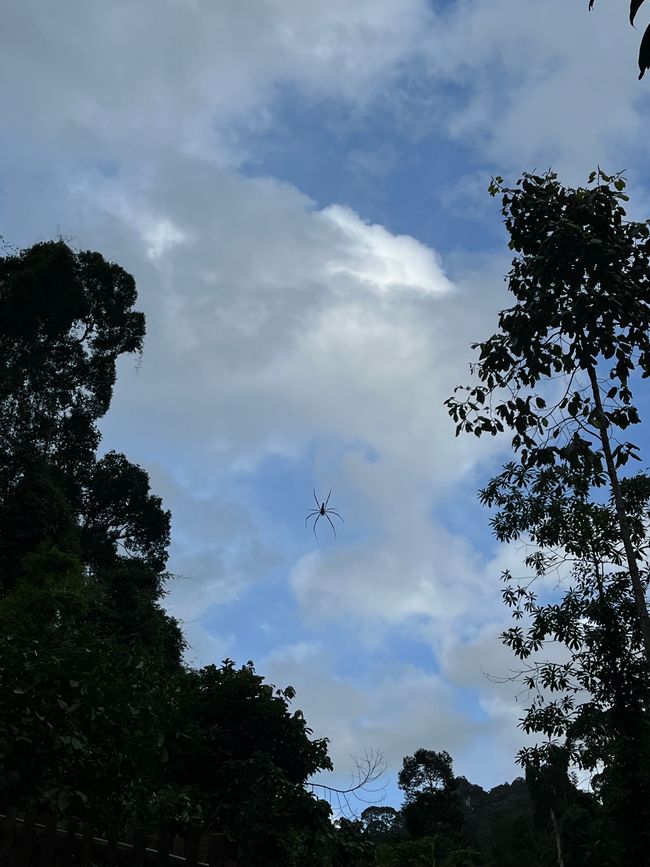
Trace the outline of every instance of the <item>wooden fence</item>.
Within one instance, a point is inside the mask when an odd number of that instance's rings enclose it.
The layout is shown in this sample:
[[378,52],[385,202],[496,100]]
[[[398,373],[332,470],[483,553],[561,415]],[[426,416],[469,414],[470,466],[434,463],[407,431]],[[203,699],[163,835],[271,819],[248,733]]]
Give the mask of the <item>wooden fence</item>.
[[[245,867],[245,861],[226,859],[224,852],[224,838],[222,834],[205,834],[199,829],[190,829],[184,837],[174,836],[166,831],[153,835],[141,829],[119,840],[117,835],[97,836],[91,825],[81,824],[73,819],[63,822],[51,813],[40,815],[34,810],[21,815],[15,807],[0,815],[0,867],[93,867],[148,867],[153,864],[168,867]],[[276,864],[269,862],[266,867],[280,867]]]

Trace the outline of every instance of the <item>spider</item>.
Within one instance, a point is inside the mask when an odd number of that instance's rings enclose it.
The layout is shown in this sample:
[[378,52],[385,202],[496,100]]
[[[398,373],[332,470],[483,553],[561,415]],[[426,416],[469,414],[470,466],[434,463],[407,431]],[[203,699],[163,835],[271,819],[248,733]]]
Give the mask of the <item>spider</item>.
[[328,507],[329,500],[331,495],[331,489],[325,502],[319,503],[319,502],[314,489],[313,492],[314,498],[316,502],[317,509],[310,512],[305,519],[305,526],[307,526],[307,522],[310,518],[315,517],[313,527],[314,537],[318,539],[315,528],[320,517],[326,517],[332,528],[335,537],[336,537],[336,533],[334,525],[329,516],[332,514],[339,518],[343,523],[343,519],[337,511]]

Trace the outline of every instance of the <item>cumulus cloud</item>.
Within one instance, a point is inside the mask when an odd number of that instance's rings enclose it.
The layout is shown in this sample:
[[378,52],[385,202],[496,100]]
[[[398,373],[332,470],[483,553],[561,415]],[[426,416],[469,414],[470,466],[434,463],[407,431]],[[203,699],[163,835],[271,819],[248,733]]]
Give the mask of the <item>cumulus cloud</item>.
[[629,26],[625,16],[615,4],[601,4],[589,15],[584,3],[568,4],[562,0],[523,3],[518,0],[498,0],[487,5],[477,0],[462,0],[452,6],[443,26],[430,30],[424,58],[433,82],[452,81],[465,95],[452,105],[444,103],[446,113],[443,120],[451,136],[465,143],[472,141],[489,163],[509,172],[551,165],[581,182],[598,161],[619,166],[622,155],[637,152],[646,124],[644,106],[648,98],[638,86],[635,68],[638,36]]
[[[262,661],[271,681],[281,685],[291,683],[297,690],[295,705],[302,710],[316,737],[329,737],[334,774],[322,774],[314,779],[326,785],[345,787],[353,781],[353,757],[360,757],[371,749],[381,753],[386,763],[384,802],[399,805],[401,798],[396,786],[396,777],[404,757],[421,747],[449,751],[454,758],[454,771],[488,787],[510,779],[517,773],[513,755],[524,739],[515,727],[517,711],[515,702],[493,692],[485,701],[490,713],[469,713],[456,687],[442,675],[417,666],[395,662],[379,664],[365,680],[337,672],[327,648],[313,643],[306,647],[302,645],[280,647]],[[489,755],[485,750],[486,741],[490,744]],[[366,804],[356,804],[360,812]]]
[[241,135],[265,129],[269,125],[268,104],[279,84],[291,86],[320,98],[340,98],[361,104],[384,87],[410,55],[431,15],[424,0],[361,0],[353,5],[337,0],[325,4],[310,0],[252,0],[224,5],[200,0],[160,0],[153,16],[149,7],[122,0],[114,4],[61,2],[56,8],[28,0],[11,4],[3,17],[2,63],[15,86],[7,95],[9,109],[25,134],[42,132],[64,141],[78,151],[96,145],[113,157],[144,158],[172,146],[212,160],[236,164],[247,153]]
[[[253,0],[225,5],[195,0],[160,0],[155,13],[130,2],[44,5],[26,0],[3,12],[1,65],[12,84],[6,95],[0,140],[7,167],[0,203],[11,223],[10,239],[25,244],[60,231],[80,247],[96,248],[134,273],[149,326],[145,354],[138,371],[122,364],[114,408],[104,424],[105,442],[144,464],[174,514],[172,569],[189,578],[170,585],[169,608],[184,619],[197,661],[235,654],[237,637],[208,629],[206,617],[215,605],[235,601],[274,571],[297,602],[307,638],[278,649],[262,661],[273,677],[296,679],[309,721],[331,738],[335,758],[377,744],[394,764],[421,744],[460,752],[462,773],[481,752],[481,737],[493,739],[495,759],[481,758],[486,773],[503,773],[516,740],[512,697],[485,686],[480,663],[504,664],[494,635],[500,620],[496,560],[467,541],[471,527],[450,526],[450,497],[459,511],[472,493],[477,465],[498,459],[498,444],[455,439],[442,402],[467,376],[468,344],[489,334],[502,299],[503,260],[487,257],[468,269],[466,256],[440,256],[432,243],[368,219],[344,201],[318,204],[290,183],[236,173],[254,153],[257,139],[277,124],[279,108],[296,95],[312,106],[338,105],[362,123],[385,111],[406,139],[435,130],[474,148],[482,162],[517,171],[541,159],[581,173],[628,137],[642,137],[638,85],[631,68],[637,38],[605,3],[592,17],[560,0],[539,4],[510,0],[464,0],[450,6],[418,0]],[[384,637],[408,631],[436,652],[438,672],[394,663],[378,670],[372,684],[341,674],[316,637],[334,620],[358,635],[359,652],[374,652]],[[345,520],[336,548],[304,535],[302,506],[288,501],[292,472],[306,490],[332,487]],[[400,161],[392,146],[369,140],[350,144],[350,159],[374,170]],[[279,455],[289,468],[268,492],[263,468]],[[468,168],[469,183],[451,186],[471,198],[478,167]],[[267,613],[279,633],[287,613],[280,608]],[[464,690],[475,691],[471,713],[458,702]]]

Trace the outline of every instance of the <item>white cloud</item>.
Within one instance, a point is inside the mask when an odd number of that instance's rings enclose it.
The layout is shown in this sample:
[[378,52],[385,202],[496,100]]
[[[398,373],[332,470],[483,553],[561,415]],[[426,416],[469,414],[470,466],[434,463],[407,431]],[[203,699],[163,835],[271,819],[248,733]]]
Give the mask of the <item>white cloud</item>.
[[[137,178],[107,181],[99,190],[84,190],[83,201],[106,251],[135,271],[148,321],[147,347],[138,377],[122,377],[105,431],[140,461],[153,451],[175,481],[153,478],[174,514],[173,570],[197,579],[171,586],[170,608],[188,622],[205,617],[212,605],[233,600],[288,556],[268,514],[253,514],[233,491],[233,472],[254,480],[257,466],[275,452],[299,461],[318,442],[313,479],[335,490],[334,505],[344,511],[339,544],[296,561],[289,582],[308,624],[316,630],[332,618],[358,630],[367,647],[375,647],[389,631],[412,628],[436,650],[469,638],[500,604],[495,575],[460,536],[445,529],[433,514],[444,515],[444,502],[480,459],[494,452],[496,444],[453,438],[453,427],[441,402],[465,376],[469,344],[500,300],[499,264],[485,259],[475,275],[456,268],[459,283],[449,280],[435,252],[411,237],[393,235],[385,227],[368,224],[347,207],[319,210],[293,187],[266,179],[245,179],[183,159],[167,163],[166,170],[138,185]],[[150,258],[151,225],[170,225],[183,242],[169,245]],[[205,659],[210,648],[195,631],[195,652]],[[493,292],[478,289],[493,272]]]
[[104,154],[142,160],[171,147],[221,162],[238,163],[247,153],[240,134],[263,131],[269,125],[268,105],[278,85],[288,85],[318,98],[341,98],[360,104],[385,87],[409,55],[431,15],[424,0],[361,0],[353,5],[337,0],[325,4],[310,0],[246,0],[224,4],[198,0],[159,0],[154,15],[150,7],[121,0],[107,5],[93,0],[82,5],[64,0],[55,7],[27,0],[11,3],[3,16],[3,77],[16,83],[7,95],[6,114],[12,114],[24,134],[47,132],[48,137],[71,144],[76,150],[99,145]]
[[[495,692],[491,696],[490,715],[470,717],[460,701],[456,686],[441,674],[431,673],[416,666],[392,662],[377,665],[371,676],[362,681],[354,676],[335,674],[328,652],[314,645],[306,655],[303,648],[289,646],[278,650],[262,661],[270,681],[282,686],[289,682],[297,690],[294,705],[302,710],[316,737],[330,737],[330,754],[334,763],[334,774],[323,774],[315,779],[327,785],[350,786],[353,767],[352,756],[361,757],[370,750],[380,751],[386,763],[386,802],[399,805],[401,796],[396,787],[396,775],[402,765],[402,759],[421,747],[437,750],[447,750],[454,757],[454,771],[486,786],[511,779],[517,772],[513,756],[523,739],[515,727],[516,715],[505,693],[499,702]],[[352,798],[351,805],[361,811],[366,804],[357,804]],[[484,749],[487,741],[490,745],[489,753]]]
[[[382,747],[393,764],[422,744],[459,753],[460,771],[474,777],[470,759],[504,778],[517,738],[512,697],[485,685],[481,667],[499,669],[506,661],[495,637],[501,612],[496,575],[512,551],[489,564],[464,539],[463,529],[446,527],[448,499],[470,496],[463,486],[481,461],[495,460],[497,444],[455,438],[442,402],[467,376],[470,343],[489,334],[502,299],[503,263],[486,257],[472,273],[463,269],[464,256],[443,263],[432,245],[374,223],[342,202],[321,208],[290,183],[236,175],[288,96],[307,100],[312,108],[335,100],[360,122],[380,110],[403,125],[405,139],[438,129],[474,148],[481,160],[515,172],[541,161],[584,174],[597,160],[608,164],[631,139],[646,140],[633,64],[637,37],[618,10],[603,4],[591,15],[562,1],[462,0],[437,14],[425,0],[242,0],[236,3],[161,0],[155,11],[129,1],[45,4],[24,0],[3,13],[1,66],[12,86],[7,90],[0,141],[7,164],[2,203],[12,216],[11,240],[26,242],[63,231],[80,247],[97,248],[134,273],[149,326],[145,354],[137,376],[124,365],[105,429],[107,442],[152,469],[153,485],[174,512],[173,568],[193,579],[172,584],[169,605],[185,622],[198,659],[220,658],[236,649],[236,637],[206,630],[205,614],[283,566],[307,627],[315,633],[333,619],[359,632],[361,652],[376,649],[383,636],[409,631],[435,649],[441,669],[436,674],[395,662],[368,684],[335,672],[315,637],[280,649],[266,659],[271,677],[294,679],[309,722],[331,738],[336,759],[367,745]],[[267,506],[256,473],[275,454],[305,474],[305,487],[332,488],[345,520],[337,544],[306,555],[282,521],[288,518]],[[400,154],[368,139],[354,144],[352,158],[380,172],[399,163]],[[487,719],[473,719],[456,701],[463,690],[475,691]],[[299,503],[294,518],[300,532],[304,516]],[[472,199],[474,179],[460,190]],[[268,612],[275,626],[286,612]]]
[[615,4],[602,3],[589,15],[585,4],[553,0],[526,3],[519,0],[496,0],[488,5],[477,0],[459,0],[446,18],[445,25],[428,32],[429,45],[425,55],[432,81],[450,81],[466,90],[466,97],[451,106],[445,101],[446,126],[453,137],[465,143],[474,142],[478,153],[507,172],[552,166],[580,181],[598,162],[618,168],[623,154],[638,151],[638,142],[645,138],[647,96],[637,81],[635,65],[640,33],[630,28],[624,11]]
[[341,236],[346,240],[349,254],[346,261],[335,261],[329,266],[331,274],[335,277],[345,275],[358,278],[370,289],[384,293],[401,288],[410,288],[433,294],[443,294],[452,290],[452,285],[443,272],[439,258],[434,251],[426,247],[413,238],[405,235],[395,236],[380,225],[367,225],[352,209],[337,205],[332,205],[322,210],[322,218],[330,221],[341,230]]

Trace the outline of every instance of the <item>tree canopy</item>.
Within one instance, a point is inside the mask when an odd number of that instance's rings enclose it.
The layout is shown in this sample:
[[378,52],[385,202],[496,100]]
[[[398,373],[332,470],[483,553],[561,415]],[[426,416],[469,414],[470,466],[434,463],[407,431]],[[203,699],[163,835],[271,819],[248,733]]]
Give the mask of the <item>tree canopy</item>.
[[[536,789],[557,801],[552,816],[559,853],[562,847],[559,815],[573,815],[563,801],[569,764],[590,771],[603,809],[599,863],[638,863],[649,842],[644,829],[650,827],[649,754],[650,623],[647,606],[648,571],[645,562],[650,481],[646,473],[628,474],[630,458],[639,460],[637,445],[623,439],[630,427],[641,422],[632,390],[650,374],[650,232],[648,224],[627,220],[623,204],[626,200],[624,178],[594,171],[586,188],[564,187],[553,172],[540,176],[526,174],[510,189],[498,177],[491,186],[492,195],[500,194],[514,258],[507,281],[516,303],[499,314],[499,331],[477,345],[479,360],[472,368],[480,384],[458,389],[447,404],[460,432],[496,434],[509,429],[515,457],[480,491],[481,502],[495,510],[490,523],[498,540],[522,540],[529,549],[524,561],[531,574],[517,581],[506,571],[503,597],[516,622],[502,637],[523,664],[519,675],[533,699],[520,723],[525,731],[545,737],[539,745],[521,751],[519,757]],[[542,580],[551,573],[564,578],[563,590],[549,594]],[[562,644],[567,653],[545,659],[543,653]],[[550,779],[566,781],[549,790]]]
[[276,689],[255,672],[252,662],[238,668],[231,659],[197,670],[185,665],[183,631],[163,607],[171,515],[150,488],[147,472],[113,450],[99,457],[98,421],[110,407],[118,356],[141,352],[145,330],[144,316],[137,309],[134,278],[96,252],[76,252],[59,240],[42,244],[0,259],[0,689],[0,798],[5,804],[37,799],[57,812],[93,821],[101,828],[124,829],[135,825],[181,829],[189,822],[224,831],[232,844],[246,844],[251,861],[263,853],[287,865],[304,863],[331,840],[330,806],[307,790],[306,782],[313,773],[331,768],[326,739],[315,739],[300,711],[290,710],[293,688]]

